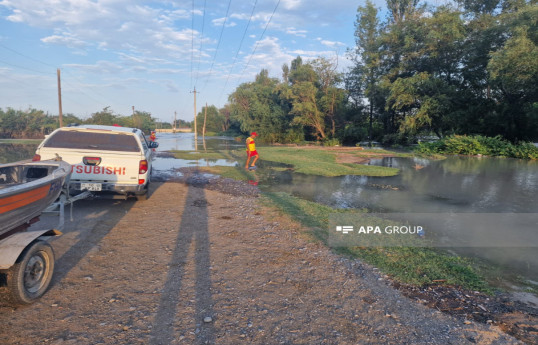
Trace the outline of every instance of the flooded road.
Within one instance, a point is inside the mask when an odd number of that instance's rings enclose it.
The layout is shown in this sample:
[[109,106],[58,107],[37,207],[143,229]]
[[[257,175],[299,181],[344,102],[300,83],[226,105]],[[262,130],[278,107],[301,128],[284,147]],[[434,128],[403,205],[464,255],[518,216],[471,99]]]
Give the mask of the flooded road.
[[[372,212],[385,213],[469,213],[497,215],[501,213],[523,214],[538,221],[538,162],[506,158],[450,157],[444,160],[434,161],[418,158],[392,158],[372,159],[368,164],[399,168],[400,172],[397,176],[385,177],[352,176],[328,177],[299,174],[291,170],[279,171],[270,168],[282,165],[263,161],[263,148],[260,148],[260,160],[256,174],[259,179],[258,186],[265,191],[287,192],[295,196],[337,208],[367,209]],[[534,227],[519,228],[515,226],[507,230],[513,238],[526,237],[526,246],[503,245],[495,246],[489,244],[482,247],[475,242],[468,247],[444,248],[459,254],[480,258],[486,262],[500,266],[503,281],[525,281],[532,286],[538,286],[538,224]],[[190,134],[161,134],[159,152],[172,149],[194,150],[194,136]],[[223,160],[184,160],[157,158],[154,168],[172,167],[216,165],[234,165],[238,162]],[[206,148],[219,150],[243,147],[243,143],[226,138],[206,138]],[[202,151],[203,147],[200,137],[197,150]]]
[[174,150],[195,150],[195,148],[201,152],[208,150],[232,150],[243,146],[243,144],[229,137],[209,137],[204,140],[201,136],[196,146],[193,133],[158,133],[157,140],[159,144],[156,157],[154,158],[153,165],[154,173],[164,178],[168,177],[181,176],[181,172],[177,171],[178,168],[198,166],[235,166],[237,162],[233,160],[219,159],[204,159],[194,160],[174,159],[173,157],[158,155],[163,152]]
[[[465,213],[488,214],[511,213],[537,219],[536,227],[523,229],[515,226],[507,230],[514,239],[526,236],[527,245],[518,247],[506,245],[480,247],[475,244],[470,247],[446,248],[457,253],[480,258],[501,267],[500,275],[510,281],[524,281],[538,289],[538,162],[504,158],[450,157],[445,160],[433,161],[417,158],[392,158],[372,159],[369,164],[400,168],[398,176],[386,177],[350,176],[327,177],[299,174],[291,170],[271,169],[275,164],[263,160],[263,148],[261,146],[259,168],[256,174],[259,178],[258,185],[264,191],[278,191],[290,193],[295,196],[337,208],[367,209],[372,212],[383,213]],[[153,164],[154,172],[162,176],[172,176],[180,173],[175,170],[182,167],[222,165],[233,166],[239,162],[222,159],[208,159],[192,160],[174,159],[158,153],[171,150],[194,150],[197,145],[198,151],[211,150],[224,150],[242,148],[245,144],[226,137],[209,137],[204,141],[200,136],[196,146],[193,133],[159,133],[157,140],[160,144]],[[25,147],[20,154],[32,156],[34,152]],[[10,146],[10,152],[15,150]]]

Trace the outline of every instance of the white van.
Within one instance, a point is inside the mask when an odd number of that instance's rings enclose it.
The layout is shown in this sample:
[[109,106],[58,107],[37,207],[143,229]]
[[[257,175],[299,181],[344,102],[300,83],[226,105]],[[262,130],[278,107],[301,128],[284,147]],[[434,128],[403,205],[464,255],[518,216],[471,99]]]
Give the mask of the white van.
[[60,128],[51,133],[38,147],[33,161],[50,159],[58,157],[72,165],[72,171],[69,190],[74,194],[87,190],[101,196],[116,198],[125,198],[132,196],[144,201],[147,197],[151,174],[153,151],[159,144],[155,142],[147,141],[142,131],[135,128],[95,125],[78,125]]

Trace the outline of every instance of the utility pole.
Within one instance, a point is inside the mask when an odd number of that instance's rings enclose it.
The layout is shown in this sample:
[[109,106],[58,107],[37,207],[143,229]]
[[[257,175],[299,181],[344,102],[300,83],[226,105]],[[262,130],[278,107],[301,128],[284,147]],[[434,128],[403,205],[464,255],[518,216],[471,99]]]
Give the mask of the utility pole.
[[206,101],[204,116],[203,130],[202,131],[204,139],[205,139],[206,126],[207,110],[207,103]]
[[59,126],[62,127],[63,127],[63,119],[62,108],[61,89],[61,77],[60,70],[58,67],[57,72],[57,78],[58,92],[59,110]]
[[138,127],[138,123],[135,113],[135,107],[133,104],[132,109],[132,119],[133,127],[138,128],[139,126]]
[[196,96],[197,92],[195,87],[194,90],[192,93],[194,93],[194,136],[195,146],[195,150],[197,150],[197,123],[196,116],[197,118],[196,103]]
[[176,129],[177,113],[177,111],[175,111],[174,114],[174,120],[173,131],[175,134]]

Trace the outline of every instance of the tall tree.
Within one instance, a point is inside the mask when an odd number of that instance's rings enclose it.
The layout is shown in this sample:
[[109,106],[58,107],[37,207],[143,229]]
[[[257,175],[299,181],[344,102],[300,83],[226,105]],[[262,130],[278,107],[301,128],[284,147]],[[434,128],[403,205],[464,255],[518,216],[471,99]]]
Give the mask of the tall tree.
[[326,138],[325,127],[324,114],[320,111],[317,96],[318,90],[314,83],[309,81],[302,81],[294,84],[291,89],[291,97],[293,106],[290,113],[295,115],[292,122],[313,128],[313,133],[318,140],[322,140]]
[[338,61],[331,61],[323,57],[319,57],[311,62],[311,64],[318,77],[319,93],[319,101],[320,109],[324,114],[330,125],[330,135],[334,138],[336,134],[336,126],[338,111],[343,105],[343,102],[345,98],[345,90],[338,87],[342,81],[342,74],[337,72],[338,66]]
[[364,94],[368,99],[368,117],[369,119],[368,136],[371,142],[372,138],[374,113],[374,100],[377,90],[377,84],[379,81],[379,71],[380,56],[379,47],[379,34],[380,26],[378,18],[378,12],[371,1],[367,0],[365,6],[358,8],[355,29],[356,54],[358,57],[356,60],[356,66],[354,70],[356,74],[355,78],[358,80],[358,85],[362,85],[358,90],[364,90]]
[[413,16],[415,13],[419,0],[387,0],[386,3],[391,15],[392,20],[396,23],[400,23]]

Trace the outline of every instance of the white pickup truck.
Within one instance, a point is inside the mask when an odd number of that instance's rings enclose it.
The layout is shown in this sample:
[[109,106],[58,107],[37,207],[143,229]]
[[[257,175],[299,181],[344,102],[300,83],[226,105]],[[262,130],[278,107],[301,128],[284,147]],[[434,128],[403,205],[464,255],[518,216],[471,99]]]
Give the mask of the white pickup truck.
[[33,161],[51,159],[58,156],[73,166],[70,182],[70,192],[74,194],[87,190],[100,196],[125,199],[130,196],[135,196],[139,201],[147,198],[152,166],[153,149],[157,147],[158,143],[152,141],[148,142],[140,129],[124,127],[93,125],[79,125],[60,128],[51,133],[38,147]]

